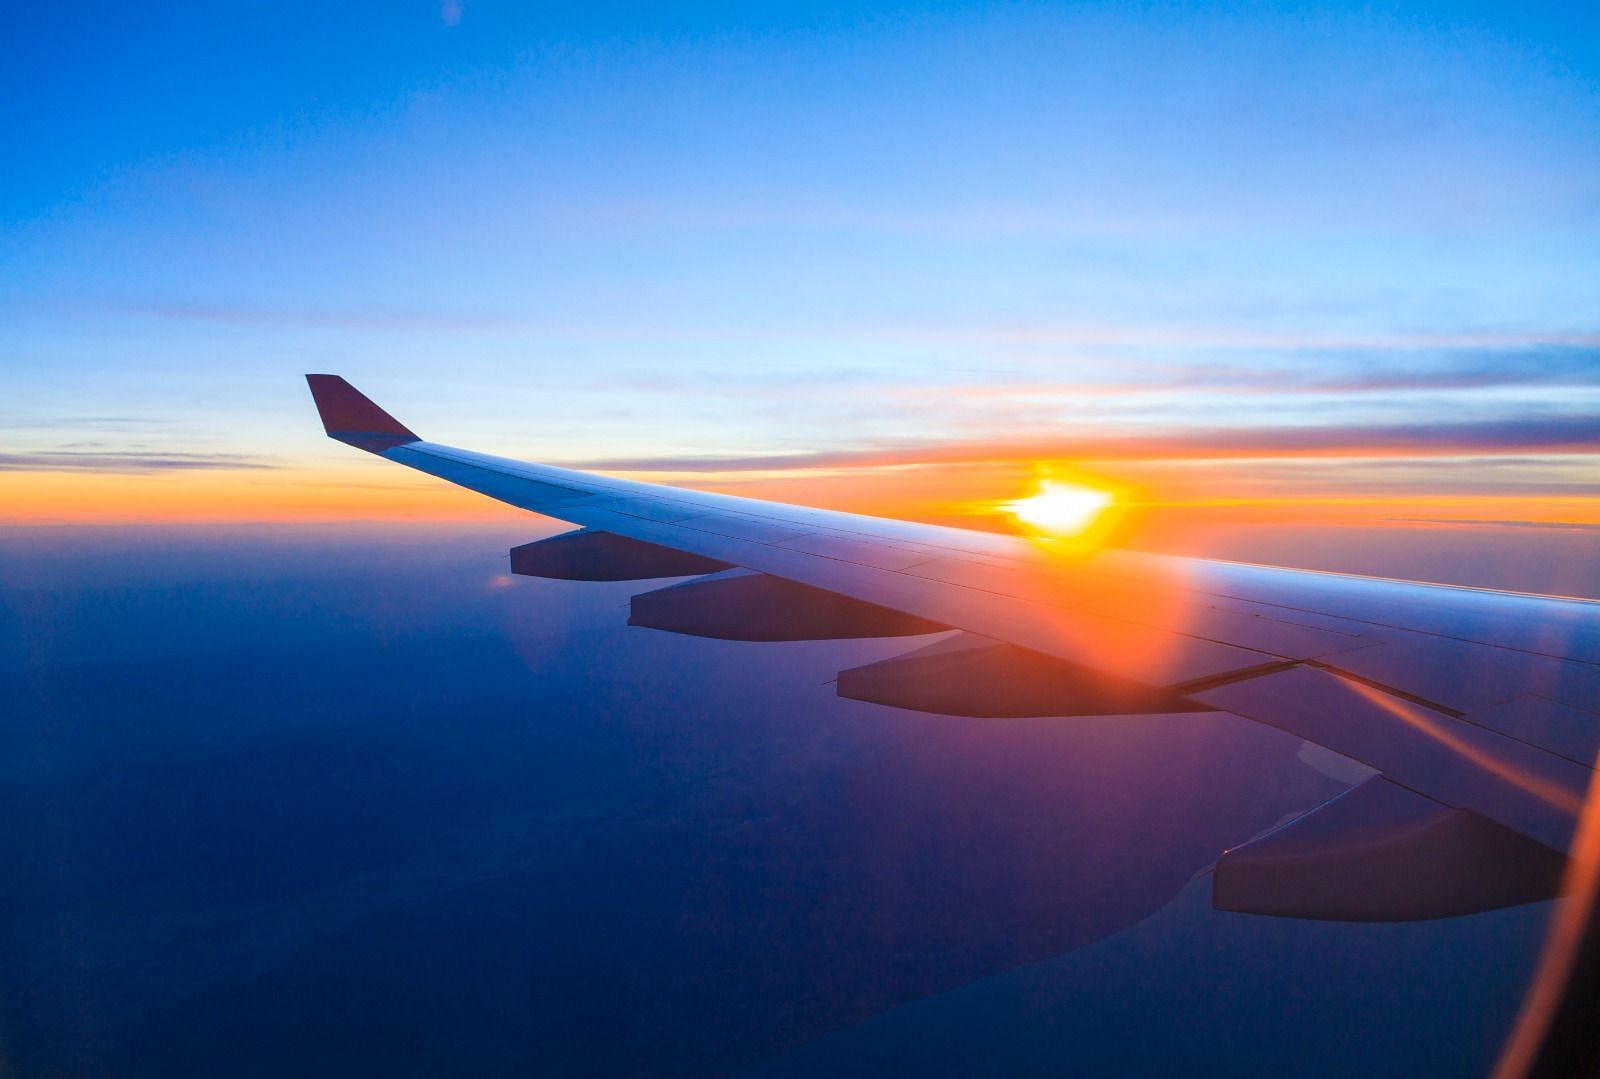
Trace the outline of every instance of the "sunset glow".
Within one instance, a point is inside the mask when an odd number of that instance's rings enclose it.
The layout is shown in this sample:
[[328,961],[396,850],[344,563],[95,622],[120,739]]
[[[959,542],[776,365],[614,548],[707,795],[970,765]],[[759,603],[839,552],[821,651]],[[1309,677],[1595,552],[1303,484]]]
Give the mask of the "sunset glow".
[[1005,508],[1026,526],[1058,536],[1074,536],[1083,533],[1112,502],[1108,492],[1079,485],[1054,481],[1044,481],[1038,494],[1007,503]]

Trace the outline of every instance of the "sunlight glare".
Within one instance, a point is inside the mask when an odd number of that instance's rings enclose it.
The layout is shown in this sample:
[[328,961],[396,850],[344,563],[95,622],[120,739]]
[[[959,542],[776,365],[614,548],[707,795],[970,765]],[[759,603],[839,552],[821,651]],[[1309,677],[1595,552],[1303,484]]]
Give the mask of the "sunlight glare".
[[1111,502],[1110,494],[1101,490],[1055,481],[1044,481],[1038,494],[1008,503],[1004,507],[1025,525],[1059,536],[1075,535],[1084,531]]

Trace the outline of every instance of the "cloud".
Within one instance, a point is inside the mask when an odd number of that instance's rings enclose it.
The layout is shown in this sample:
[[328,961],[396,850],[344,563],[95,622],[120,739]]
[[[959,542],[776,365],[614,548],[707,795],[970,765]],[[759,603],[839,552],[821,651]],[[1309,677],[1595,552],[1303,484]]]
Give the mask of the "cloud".
[[1147,435],[1005,442],[900,443],[860,449],[791,454],[712,457],[689,456],[597,459],[575,465],[606,471],[723,472],[858,468],[1033,460],[1154,460],[1301,457],[1346,457],[1365,458],[1600,453],[1600,415],[1519,418],[1469,423],[1204,429]]
[[1337,334],[1264,330],[1245,327],[1128,325],[1084,323],[1016,323],[948,325],[861,325],[853,329],[860,336],[939,344],[966,342],[1091,347],[1181,347],[1298,352],[1310,351],[1379,352],[1429,350],[1501,350],[1551,346],[1600,349],[1600,332],[1579,331],[1499,332],[1495,331],[1407,332]]
[[213,470],[259,470],[276,469],[278,465],[244,455],[223,453],[205,454],[144,452],[140,453],[93,452],[63,450],[16,453],[0,453],[0,472],[37,472],[154,473],[172,471]]
[[888,397],[910,401],[933,400],[946,409],[952,399],[965,403],[1045,404],[1076,400],[1145,399],[1153,406],[1170,395],[1256,398],[1275,395],[1299,397],[1314,395],[1373,396],[1534,387],[1600,387],[1600,353],[1584,350],[1548,349],[1513,355],[1443,357],[1407,364],[1390,359],[1381,365],[1298,362],[1294,367],[1259,367],[1171,364],[1121,364],[1121,373],[1136,370],[1145,376],[1138,379],[1067,376],[1059,379],[914,384],[876,387]]
[[1600,532],[1600,524],[1581,522],[1499,519],[1471,519],[1453,518],[1443,521],[1437,518],[1393,517],[1385,520],[1403,524],[1422,524],[1435,526],[1554,530],[1581,532]]
[[169,421],[157,417],[117,416],[104,415],[22,416],[0,411],[0,427],[10,431],[39,429],[56,430],[64,428],[110,430],[143,430],[151,427],[166,425]]
[[1190,389],[1298,393],[1389,393],[1413,391],[1465,390],[1517,386],[1600,386],[1600,344],[1553,340],[1512,345],[1440,345],[1384,348],[1375,350],[1310,348],[1295,357],[1294,366],[1212,368],[1190,372]]

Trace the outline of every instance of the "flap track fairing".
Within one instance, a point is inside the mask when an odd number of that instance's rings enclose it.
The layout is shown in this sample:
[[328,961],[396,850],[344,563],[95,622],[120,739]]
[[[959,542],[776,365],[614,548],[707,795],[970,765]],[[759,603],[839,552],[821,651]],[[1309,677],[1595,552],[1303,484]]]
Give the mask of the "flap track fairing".
[[908,654],[840,672],[837,682],[838,695],[853,699],[938,714],[995,718],[1012,718],[1081,715],[1150,714],[1209,710],[1168,690],[1147,686],[1023,648],[971,634],[961,634]]
[[948,627],[860,600],[764,574],[735,569],[633,597],[628,624],[689,635],[719,639],[770,642],[905,636],[942,632]]
[[716,560],[603,531],[579,530],[522,545],[510,550],[511,572],[520,575],[576,581],[625,581],[705,574],[727,569],[727,564]]

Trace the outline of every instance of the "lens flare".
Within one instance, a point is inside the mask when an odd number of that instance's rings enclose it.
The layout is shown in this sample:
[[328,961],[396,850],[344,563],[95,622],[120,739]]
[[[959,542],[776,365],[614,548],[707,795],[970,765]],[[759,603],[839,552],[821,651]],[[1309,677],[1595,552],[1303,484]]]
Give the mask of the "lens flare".
[[1111,503],[1111,495],[1107,492],[1087,487],[1056,481],[1044,481],[1038,494],[1006,503],[1004,508],[1024,524],[1037,530],[1059,536],[1073,536],[1084,532]]

